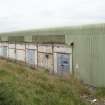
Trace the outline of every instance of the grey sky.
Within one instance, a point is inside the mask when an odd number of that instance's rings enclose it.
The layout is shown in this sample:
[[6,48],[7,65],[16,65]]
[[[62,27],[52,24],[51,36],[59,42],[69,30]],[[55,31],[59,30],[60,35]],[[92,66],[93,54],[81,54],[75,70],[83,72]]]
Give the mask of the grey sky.
[[11,31],[28,29],[35,28],[43,28],[50,27],[65,26],[78,25],[82,24],[99,23],[105,22],[105,0],[0,0],[0,32]]

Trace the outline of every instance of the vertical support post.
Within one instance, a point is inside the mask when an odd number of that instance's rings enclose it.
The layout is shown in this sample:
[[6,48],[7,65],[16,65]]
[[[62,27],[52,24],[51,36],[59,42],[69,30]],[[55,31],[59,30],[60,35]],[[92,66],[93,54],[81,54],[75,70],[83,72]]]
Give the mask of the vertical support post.
[[[36,68],[36,65],[34,61],[34,68]],[[35,54],[35,48],[32,50],[34,50],[34,54]],[[34,60],[35,60],[35,56],[34,55]],[[35,41],[34,44],[35,45],[36,45]],[[32,42],[31,43],[32,45]]]
[[25,46],[25,65],[26,63],[26,42],[24,42]]
[[16,40],[15,43],[15,63],[17,61],[16,54]]
[[9,58],[9,41],[7,42],[8,44],[8,60]]
[[3,41],[1,39],[1,59],[3,56],[3,46],[2,45]]
[[73,41],[70,45],[72,48],[72,71],[73,77],[75,73],[74,72],[74,66],[73,55],[74,51],[73,53],[74,48],[74,44]]
[[8,42],[9,41],[6,42],[7,46],[7,59],[6,57],[8,63],[9,55],[9,49],[8,44],[9,46]]
[[[0,58],[1,58],[1,54],[0,54]],[[0,46],[1,49],[3,48]],[[0,40],[0,43],[1,43],[1,40]],[[1,52],[0,52],[1,53]]]
[[54,44],[52,42],[52,54],[53,66],[53,74],[54,72]]
[[37,49],[37,69],[38,67],[38,43],[36,44],[37,48],[36,51]]
[[[0,42],[1,44],[1,39]],[[0,57],[1,59],[1,54]],[[1,49],[1,45],[0,47]],[[1,52],[0,51],[0,53],[1,53]]]

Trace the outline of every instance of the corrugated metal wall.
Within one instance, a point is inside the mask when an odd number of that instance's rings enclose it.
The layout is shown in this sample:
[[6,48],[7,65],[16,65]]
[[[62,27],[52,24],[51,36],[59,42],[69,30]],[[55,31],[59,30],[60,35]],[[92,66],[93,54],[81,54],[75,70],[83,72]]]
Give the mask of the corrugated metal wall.
[[[75,75],[86,83],[93,85],[100,86],[105,86],[105,45],[104,47],[105,43],[105,35],[103,31],[101,32],[102,31],[93,30],[83,31],[81,30],[78,32],[79,31],[71,33],[69,32],[66,33],[66,43],[70,45],[71,41],[72,42],[74,43],[73,50],[73,66],[75,73]],[[78,66],[78,67],[75,66],[79,65]]]

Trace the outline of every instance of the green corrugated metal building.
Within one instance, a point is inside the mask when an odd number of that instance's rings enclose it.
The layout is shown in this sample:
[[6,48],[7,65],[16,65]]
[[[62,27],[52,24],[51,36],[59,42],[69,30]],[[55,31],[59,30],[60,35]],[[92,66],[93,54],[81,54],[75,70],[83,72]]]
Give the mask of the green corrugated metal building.
[[[50,29],[34,30],[17,32],[3,33],[0,34],[0,37],[1,41],[21,41],[39,43],[63,43],[69,45],[71,48],[72,46],[73,58],[73,71],[75,76],[82,80],[86,83],[96,86],[105,86],[105,24],[100,24],[96,25],[91,25],[76,27],[70,27],[60,28]],[[70,45],[73,44],[73,46]]]

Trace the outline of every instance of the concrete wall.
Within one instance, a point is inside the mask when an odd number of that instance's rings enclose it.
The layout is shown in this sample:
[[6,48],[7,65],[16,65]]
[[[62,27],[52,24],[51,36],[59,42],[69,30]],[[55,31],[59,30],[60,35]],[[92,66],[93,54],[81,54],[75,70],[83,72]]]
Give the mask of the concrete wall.
[[[4,57],[5,59],[5,56],[3,54],[3,47],[6,46],[7,48],[7,58],[12,59],[10,60],[20,61],[32,66],[31,63],[33,64],[33,63],[34,62],[34,64],[33,67],[41,67],[47,69],[51,72],[53,72],[57,73],[57,57],[59,53],[70,54],[70,71],[72,74],[72,49],[69,47],[65,45],[61,44],[37,44],[37,45],[33,43],[21,43],[17,42],[19,43],[14,42],[16,43],[1,42],[0,45],[0,56]],[[34,51],[34,56],[33,53],[29,52],[31,53],[26,52],[29,51],[27,50]],[[30,61],[33,61],[33,62],[32,62]]]
[[8,43],[6,42],[4,43],[2,43],[1,48],[1,55],[5,57],[3,58],[8,58]]
[[0,56],[2,56],[2,44],[0,42]]
[[38,65],[39,67],[43,67],[51,71],[53,70],[53,58],[52,54],[44,53],[38,53]]
[[50,69],[52,72],[53,68],[53,56],[52,45],[50,44],[39,44],[38,47],[38,66],[43,67],[47,69]]
[[25,62],[25,44],[16,44],[16,58],[17,60]]
[[10,59],[14,59],[14,61],[16,57],[16,53],[15,44],[8,44],[8,52],[9,52],[8,56]]

